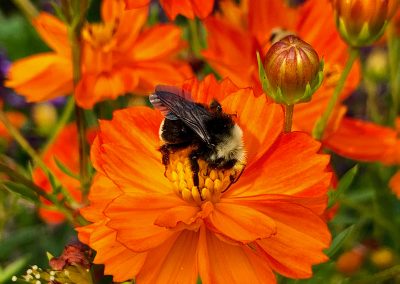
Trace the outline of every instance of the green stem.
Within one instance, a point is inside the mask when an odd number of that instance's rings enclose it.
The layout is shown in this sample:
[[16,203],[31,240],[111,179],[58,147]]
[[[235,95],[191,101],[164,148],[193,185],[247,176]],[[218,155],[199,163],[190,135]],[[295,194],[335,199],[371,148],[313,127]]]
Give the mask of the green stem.
[[390,116],[390,120],[393,122],[399,114],[400,108],[399,104],[400,94],[400,63],[399,59],[400,55],[400,39],[396,36],[394,31],[391,29],[389,33],[388,48],[390,72],[390,88],[392,100],[392,107]]
[[29,20],[31,20],[36,17],[37,17],[39,13],[35,6],[28,0],[13,0],[14,4],[22,11]]
[[65,106],[62,114],[55,127],[50,134],[48,139],[45,144],[40,151],[43,155],[53,143],[62,129],[63,129],[69,120],[74,109],[74,105],[75,105],[73,97],[71,95],[68,100],[66,106]]
[[345,67],[337,84],[333,94],[329,101],[326,109],[322,116],[318,120],[313,130],[313,135],[315,139],[320,140],[322,139],[325,130],[334,109],[337,104],[340,95],[344,87],[347,78],[349,74],[354,63],[358,57],[359,53],[359,50],[355,48],[350,48],[349,57],[346,63]]
[[194,20],[189,20],[189,26],[191,42],[191,46],[193,53],[196,57],[200,57],[201,45],[201,44],[199,36],[199,27],[198,23],[196,19],[192,19]]
[[390,268],[371,276],[371,275],[366,279],[355,281],[352,283],[359,284],[378,283],[383,283],[387,280],[393,279],[394,278],[400,276],[400,265],[397,265]]
[[292,127],[293,115],[294,109],[294,105],[285,105],[285,117],[284,132],[287,133],[291,132]]
[[[72,16],[72,20],[69,27],[69,39],[71,47],[72,56],[73,76],[74,90],[76,88],[81,78],[81,62],[82,52],[81,31],[85,19],[88,6],[88,1],[81,1],[79,2],[72,2],[71,5],[75,4],[76,6],[72,6],[74,13]],[[86,139],[86,125],[84,113],[84,110],[76,104],[75,105],[76,123],[78,132],[80,175],[80,179],[83,196],[83,202],[85,202],[88,194],[90,182],[88,155],[88,147]]]

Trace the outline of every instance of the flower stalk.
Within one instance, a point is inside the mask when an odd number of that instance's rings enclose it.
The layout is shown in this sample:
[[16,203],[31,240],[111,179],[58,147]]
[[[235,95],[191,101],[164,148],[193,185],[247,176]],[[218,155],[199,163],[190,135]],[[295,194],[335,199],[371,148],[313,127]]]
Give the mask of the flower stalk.
[[[75,90],[81,78],[81,60],[82,54],[81,33],[86,17],[89,2],[85,0],[83,1],[62,1],[62,8],[65,17],[68,22],[68,32],[72,55],[73,77],[74,88]],[[90,181],[88,162],[88,147],[85,134],[86,134],[86,125],[84,111],[81,107],[75,104],[76,123],[78,131],[78,135],[80,170],[80,179],[84,200],[88,193]]]
[[350,48],[349,57],[347,61],[344,69],[339,80],[338,84],[337,84],[333,94],[328,103],[328,106],[323,114],[318,120],[315,125],[312,133],[314,138],[318,140],[321,140],[332,113],[346,82],[346,80],[351,70],[354,63],[359,55],[359,50],[356,48]]
[[14,4],[22,11],[29,20],[31,20],[36,17],[39,13],[35,6],[28,0],[13,0]]
[[285,105],[285,115],[284,132],[286,133],[291,132],[292,127],[293,115],[294,110],[294,106],[293,104],[291,105]]

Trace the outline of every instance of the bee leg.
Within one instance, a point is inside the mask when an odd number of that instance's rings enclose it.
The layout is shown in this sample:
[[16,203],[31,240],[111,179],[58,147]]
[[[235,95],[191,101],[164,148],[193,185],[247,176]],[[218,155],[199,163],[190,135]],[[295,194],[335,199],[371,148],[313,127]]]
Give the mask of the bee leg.
[[193,151],[189,156],[191,167],[192,173],[193,171],[193,182],[194,186],[199,186],[199,179],[198,175],[200,168],[199,169],[198,158],[198,153],[195,151]]
[[167,144],[163,144],[159,149],[162,155],[162,163],[165,167],[164,175],[166,178],[166,173],[169,162],[170,150]]
[[230,183],[226,189],[221,192],[222,193],[226,192],[231,186],[233,184],[237,182],[243,173],[243,172],[245,168],[244,166],[243,168],[239,174],[240,175],[238,175],[235,177],[231,175],[230,178]]

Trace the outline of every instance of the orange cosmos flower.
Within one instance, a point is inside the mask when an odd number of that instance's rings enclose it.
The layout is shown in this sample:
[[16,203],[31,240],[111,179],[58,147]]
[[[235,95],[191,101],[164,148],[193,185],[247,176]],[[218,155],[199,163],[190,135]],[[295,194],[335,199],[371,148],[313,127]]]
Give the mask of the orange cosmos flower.
[[173,21],[179,13],[189,19],[194,19],[196,16],[200,18],[205,18],[212,12],[214,4],[214,0],[160,0],[160,3],[167,15]]
[[203,196],[201,200],[196,187],[193,193],[188,189],[193,181],[186,150],[172,153],[166,172],[161,160],[159,130],[163,117],[159,111],[144,107],[136,107],[115,112],[113,121],[100,121],[100,130],[92,148],[91,157],[98,173],[93,183],[89,197],[91,204],[80,212],[93,224],[78,228],[80,240],[97,251],[94,262],[105,264],[105,273],[113,275],[116,282],[134,278],[139,283],[196,283],[199,274],[203,283],[276,283],[274,271],[291,278],[306,278],[312,276],[311,265],[328,260],[321,250],[329,246],[330,234],[325,223],[320,217],[326,206],[326,194],[332,174],[326,169],[329,162],[329,156],[319,154],[320,144],[304,133],[297,132],[282,134],[283,112],[281,106],[274,104],[267,104],[265,96],[255,97],[251,89],[240,89],[227,79],[218,85],[213,77],[209,76],[202,82],[193,81],[185,83],[184,90],[191,91],[193,100],[207,105],[215,98],[220,101],[225,112],[237,114],[237,122],[243,131],[243,139],[247,154],[247,165],[239,180],[228,189],[230,170],[209,169],[203,160],[199,160]]
[[[325,62],[324,73],[324,81],[310,102],[296,105],[293,120],[293,129],[311,133],[316,122],[324,112],[336,86],[348,55],[347,46],[340,38],[333,21],[333,12],[328,0],[309,0],[297,10],[291,9],[280,0],[265,1],[261,0],[245,1],[249,4],[242,6],[242,15],[247,15],[247,21],[238,22],[232,20],[232,14],[239,15],[239,6],[229,5],[224,5],[221,14],[208,18],[205,22],[208,35],[207,41],[208,47],[203,53],[205,60],[222,76],[227,76],[235,83],[242,87],[252,86],[259,96],[262,92],[258,76],[258,68],[255,55],[257,51],[264,57],[271,44],[270,40],[283,35],[294,33],[311,45]],[[395,142],[395,136],[390,129],[373,124],[350,118],[344,118],[347,109],[343,104],[339,103],[334,111],[323,138],[323,144],[327,147],[346,157],[366,161],[372,161],[381,160],[388,148],[392,148]],[[355,64],[347,80],[343,91],[340,97],[340,103],[348,97],[358,84],[360,76],[359,65]],[[360,140],[360,135],[367,138]]]
[[[170,24],[160,24],[147,29],[142,29],[147,19],[148,7],[123,11],[123,1],[104,1],[102,8],[103,23],[87,24],[84,28],[82,34],[83,41],[82,60],[82,77],[75,91],[75,97],[77,102],[81,107],[90,108],[97,102],[107,99],[113,99],[128,92],[142,93],[153,89],[155,85],[160,83],[171,84],[179,83],[192,74],[189,66],[176,58],[177,53],[186,45],[181,38],[181,32],[179,28]],[[28,101],[42,101],[73,92],[70,49],[65,25],[52,16],[42,12],[33,22],[40,35],[54,51],[49,53],[36,55],[16,62],[11,66],[8,76],[7,86],[11,87],[26,97]]]

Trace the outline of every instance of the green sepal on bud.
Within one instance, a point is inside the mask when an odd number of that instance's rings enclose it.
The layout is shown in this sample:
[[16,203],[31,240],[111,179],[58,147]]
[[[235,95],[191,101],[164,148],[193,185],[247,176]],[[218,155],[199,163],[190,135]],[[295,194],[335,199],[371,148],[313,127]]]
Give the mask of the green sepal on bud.
[[[323,80],[323,74],[324,62],[319,60],[317,53],[313,50],[311,46],[295,36],[289,35],[276,43],[271,47],[266,56],[264,65],[258,52],[257,56],[259,76],[263,91],[273,100],[277,103],[288,105],[292,105],[300,103],[309,102],[316,91],[321,85]],[[279,70],[267,70],[271,65],[267,64],[269,60],[279,60],[278,64]],[[289,55],[289,49],[295,49],[295,52]],[[278,53],[278,58],[274,58],[274,53]],[[287,57],[281,55],[287,51]],[[282,48],[275,46],[279,44]],[[292,54],[296,54],[294,59]],[[306,47],[306,52],[303,51]],[[291,60],[292,64],[288,61]]]

